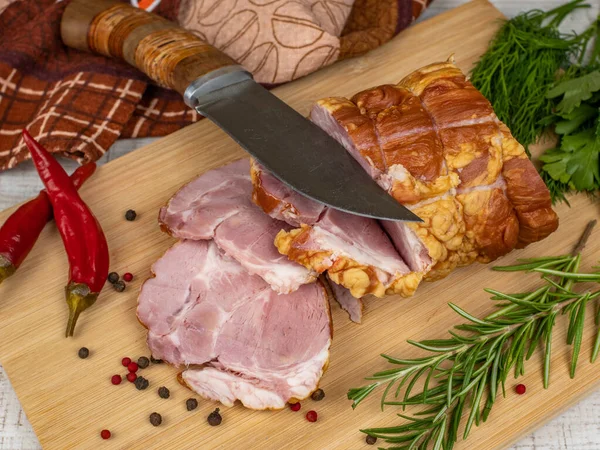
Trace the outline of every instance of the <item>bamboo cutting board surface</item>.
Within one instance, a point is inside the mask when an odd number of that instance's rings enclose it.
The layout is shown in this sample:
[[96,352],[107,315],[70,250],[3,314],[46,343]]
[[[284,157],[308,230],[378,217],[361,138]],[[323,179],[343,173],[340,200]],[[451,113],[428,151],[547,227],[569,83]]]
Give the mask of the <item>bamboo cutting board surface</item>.
[[[156,364],[141,372],[151,382],[148,390],[139,392],[128,382],[112,387],[109,379],[114,373],[125,374],[120,358],[148,355],[144,329],[135,318],[138,287],[149,274],[149,266],[175,241],[159,231],[156,219],[159,207],[184,183],[206,171],[246,155],[224,133],[207,121],[202,121],[102,167],[81,191],[105,229],[111,252],[111,270],[134,273],[135,279],[122,294],[106,286],[95,306],[81,316],[74,339],[63,338],[68,310],[62,297],[68,266],[56,227],[48,226],[19,272],[0,286],[0,359],[44,449],[253,449],[368,449],[358,428],[399,424],[393,407],[380,412],[378,392],[353,411],[345,396],[348,388],[363,385],[363,377],[388,367],[379,353],[408,357],[418,355],[405,341],[409,339],[441,338],[458,319],[446,305],[449,300],[480,317],[492,308],[483,290],[484,286],[512,292],[535,286],[537,278],[491,272],[488,266],[478,265],[457,270],[445,280],[423,284],[414,297],[367,300],[363,325],[352,324],[336,304],[332,305],[334,335],[329,368],[320,382],[327,396],[322,402],[302,401],[302,411],[251,412],[240,406],[221,408],[224,420],[219,428],[208,427],[206,416],[217,405],[200,399],[199,409],[188,413],[184,401],[194,394],[176,383],[176,368]],[[305,115],[314,99],[335,95],[347,96],[377,84],[396,82],[409,72],[431,62],[444,60],[453,52],[461,69],[467,70],[486,47],[502,15],[485,0],[478,0],[410,28],[381,48],[362,57],[338,63],[315,74],[276,89],[275,93]],[[541,388],[541,357],[536,354],[527,366],[527,375],[521,379],[528,387],[526,396],[515,396],[510,388],[506,399],[499,399],[487,423],[474,430],[470,438],[456,447],[463,449],[493,449],[505,447],[527,432],[563,410],[600,384],[600,369],[588,363],[594,331],[590,313],[576,381],[568,379],[569,349],[564,345],[567,324],[563,317],[556,326],[550,390]],[[598,206],[582,195],[571,198],[572,209],[559,205],[560,229],[547,240],[506,256],[501,263],[512,263],[518,258],[568,253],[589,219],[598,217]],[[600,241],[592,237],[585,252],[586,269],[600,259]],[[153,411],[163,414],[163,425],[154,429],[147,420]],[[319,412],[319,422],[307,423],[303,414],[312,408]],[[172,390],[169,400],[160,399],[155,390],[164,384]],[[136,222],[125,222],[123,214],[129,207],[139,212]],[[76,356],[81,345],[90,348],[91,356],[83,361]],[[98,433],[105,428],[112,430],[112,440],[102,441]],[[0,223],[9,215],[10,210],[0,214]]]

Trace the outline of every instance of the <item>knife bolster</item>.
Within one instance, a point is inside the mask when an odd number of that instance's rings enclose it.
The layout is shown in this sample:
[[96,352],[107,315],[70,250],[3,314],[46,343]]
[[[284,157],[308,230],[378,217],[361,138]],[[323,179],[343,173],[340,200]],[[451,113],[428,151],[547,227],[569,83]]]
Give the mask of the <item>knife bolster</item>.
[[252,79],[252,75],[239,65],[220,68],[206,74],[193,81],[187,88],[184,93],[184,102],[193,109],[199,106],[199,98],[202,96],[240,82]]

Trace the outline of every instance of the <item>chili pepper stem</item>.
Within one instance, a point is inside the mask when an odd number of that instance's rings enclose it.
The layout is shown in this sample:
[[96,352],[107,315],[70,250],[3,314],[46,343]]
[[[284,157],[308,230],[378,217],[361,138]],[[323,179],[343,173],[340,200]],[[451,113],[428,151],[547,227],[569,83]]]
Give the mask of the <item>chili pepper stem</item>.
[[16,267],[4,256],[0,254],[0,283],[10,276],[16,271]]
[[65,289],[66,299],[69,309],[69,316],[66,331],[66,337],[70,337],[73,336],[74,329],[78,318],[81,312],[94,304],[98,296],[98,293],[92,293],[87,285],[80,283],[76,283],[70,282]]

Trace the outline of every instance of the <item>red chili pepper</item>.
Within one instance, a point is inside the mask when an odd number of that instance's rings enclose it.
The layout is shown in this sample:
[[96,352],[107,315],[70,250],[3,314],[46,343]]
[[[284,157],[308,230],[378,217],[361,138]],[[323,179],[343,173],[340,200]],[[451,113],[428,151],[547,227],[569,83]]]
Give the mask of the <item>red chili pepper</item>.
[[107,278],[109,265],[109,254],[106,239],[101,227],[92,212],[79,195],[73,184],[60,164],[24,129],[23,134],[24,140],[28,147],[37,170],[45,186],[54,210],[55,219],[62,238],[69,261],[70,269],[69,281],[65,289],[67,303],[70,311],[66,331],[66,336],[72,336],[79,314],[94,303]]
[[[52,206],[45,190],[41,190],[37,197],[22,205],[7,219],[0,229],[0,283],[14,273],[25,259],[33,247],[45,225],[53,218]],[[78,190],[83,184],[94,172],[96,168],[95,163],[89,163],[78,168],[71,176],[71,181]]]

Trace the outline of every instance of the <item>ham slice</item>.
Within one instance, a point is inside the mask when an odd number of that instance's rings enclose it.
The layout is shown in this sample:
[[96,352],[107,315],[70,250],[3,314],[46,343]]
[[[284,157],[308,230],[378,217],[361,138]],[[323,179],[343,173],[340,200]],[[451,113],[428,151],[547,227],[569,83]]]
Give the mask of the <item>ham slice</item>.
[[280,252],[289,258],[318,273],[326,272],[331,280],[349,290],[352,295],[357,298],[370,294],[380,297],[391,294],[412,295],[420,283],[426,268],[430,267],[431,262],[426,249],[410,229],[401,223],[389,223],[389,237],[377,221],[328,208],[293,191],[271,175],[256,161],[252,161],[251,170],[254,188],[253,200],[272,217],[300,227],[290,231],[285,229],[278,233],[274,243]]
[[318,382],[327,365],[332,332],[326,291],[320,283],[304,285],[291,294],[277,295],[261,277],[251,274],[212,241],[185,240],[175,244],[151,267],[154,277],[147,280],[141,288],[138,305],[138,318],[148,329],[148,345],[154,357],[184,368],[180,378],[187,386],[203,396],[230,406],[238,400],[251,409],[281,409],[290,400],[307,398],[318,386]]
[[363,301],[361,298],[357,298],[352,295],[349,290],[328,279],[328,284],[331,290],[331,293],[333,297],[343,310],[346,311],[351,321],[359,324],[362,322],[363,308]]
[[249,161],[243,159],[203,174],[181,188],[160,211],[159,220],[162,229],[173,236],[182,239],[199,240],[214,239],[215,243],[230,256],[237,260],[246,270],[263,278],[278,293],[290,293],[307,283],[314,282],[317,273],[289,260],[279,253],[273,244],[276,235],[281,229],[291,230],[286,223],[274,220],[266,215],[252,203],[252,184],[249,171]]

